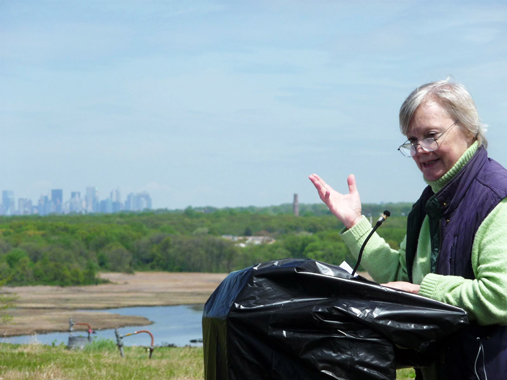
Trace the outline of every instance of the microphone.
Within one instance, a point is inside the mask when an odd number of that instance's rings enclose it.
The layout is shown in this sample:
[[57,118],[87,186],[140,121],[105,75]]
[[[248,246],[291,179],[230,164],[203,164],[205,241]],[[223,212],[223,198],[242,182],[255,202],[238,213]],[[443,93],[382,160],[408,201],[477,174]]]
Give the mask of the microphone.
[[364,249],[367,243],[373,234],[387,218],[391,215],[389,211],[385,210],[379,219],[378,219],[376,224],[365,240],[360,250],[356,264],[352,272],[352,276],[354,276],[360,264],[360,263]]
[[390,215],[390,212],[387,210],[386,209],[378,220],[376,226],[374,228],[375,231]]

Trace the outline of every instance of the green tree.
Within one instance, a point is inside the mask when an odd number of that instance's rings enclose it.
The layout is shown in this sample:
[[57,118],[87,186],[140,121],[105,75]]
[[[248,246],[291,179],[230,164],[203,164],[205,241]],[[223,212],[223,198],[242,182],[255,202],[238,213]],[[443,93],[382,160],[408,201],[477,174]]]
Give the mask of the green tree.
[[67,265],[63,264],[59,265],[60,268],[57,279],[59,285],[62,286],[68,286],[73,284],[73,281],[71,273]]
[[27,253],[23,250],[18,248],[15,248],[8,253],[7,254],[5,258],[7,263],[8,263],[11,268],[15,268],[20,260],[23,258],[28,258],[28,257]]
[[112,243],[114,244],[109,245],[104,249],[104,253],[107,258],[108,265],[107,269],[114,271],[123,272],[132,272],[131,262],[132,264],[132,254],[128,251],[121,245],[117,243]]
[[34,280],[33,270],[30,259],[26,255],[17,262],[15,267],[11,278],[9,282],[16,284],[33,284]]
[[85,284],[83,271],[76,267],[73,267],[70,272],[72,285],[80,285]]
[[86,266],[85,270],[83,274],[85,284],[95,284],[97,283],[96,272],[96,265],[93,261],[89,260],[88,260],[86,264]]

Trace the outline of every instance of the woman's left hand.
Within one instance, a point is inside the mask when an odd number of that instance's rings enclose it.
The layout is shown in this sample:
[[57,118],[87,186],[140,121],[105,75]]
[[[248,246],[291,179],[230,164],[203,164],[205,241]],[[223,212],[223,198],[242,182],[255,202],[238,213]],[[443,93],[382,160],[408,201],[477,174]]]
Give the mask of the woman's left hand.
[[405,291],[416,294],[419,294],[420,286],[420,285],[413,284],[409,282],[399,281],[394,281],[396,282],[391,282],[381,285],[391,288],[399,290]]

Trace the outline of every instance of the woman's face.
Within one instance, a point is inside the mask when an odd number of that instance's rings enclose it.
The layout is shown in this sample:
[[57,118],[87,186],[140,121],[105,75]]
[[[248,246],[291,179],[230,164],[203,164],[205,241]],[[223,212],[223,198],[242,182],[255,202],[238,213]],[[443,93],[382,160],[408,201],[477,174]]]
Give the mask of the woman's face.
[[440,178],[449,171],[473,142],[473,137],[467,137],[458,124],[449,129],[444,135],[438,138],[443,132],[453,125],[454,121],[448,114],[436,101],[429,100],[418,107],[411,121],[407,138],[411,141],[415,143],[429,137],[434,137],[438,139],[438,148],[432,152],[426,152],[419,145],[417,148],[417,154],[412,157],[423,174],[425,179],[429,181],[434,181]]

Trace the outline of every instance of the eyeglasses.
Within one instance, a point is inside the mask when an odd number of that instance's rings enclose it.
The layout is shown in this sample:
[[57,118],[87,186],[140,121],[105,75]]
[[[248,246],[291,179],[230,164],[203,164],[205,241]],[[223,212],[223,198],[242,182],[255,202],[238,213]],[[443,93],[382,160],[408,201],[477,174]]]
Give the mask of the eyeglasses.
[[438,146],[437,140],[439,139],[448,131],[455,125],[459,122],[456,121],[437,137],[429,137],[422,140],[418,143],[413,143],[408,140],[397,149],[405,156],[409,158],[415,156],[417,153],[417,147],[420,146],[424,151],[428,152],[432,152],[438,149],[439,145]]

